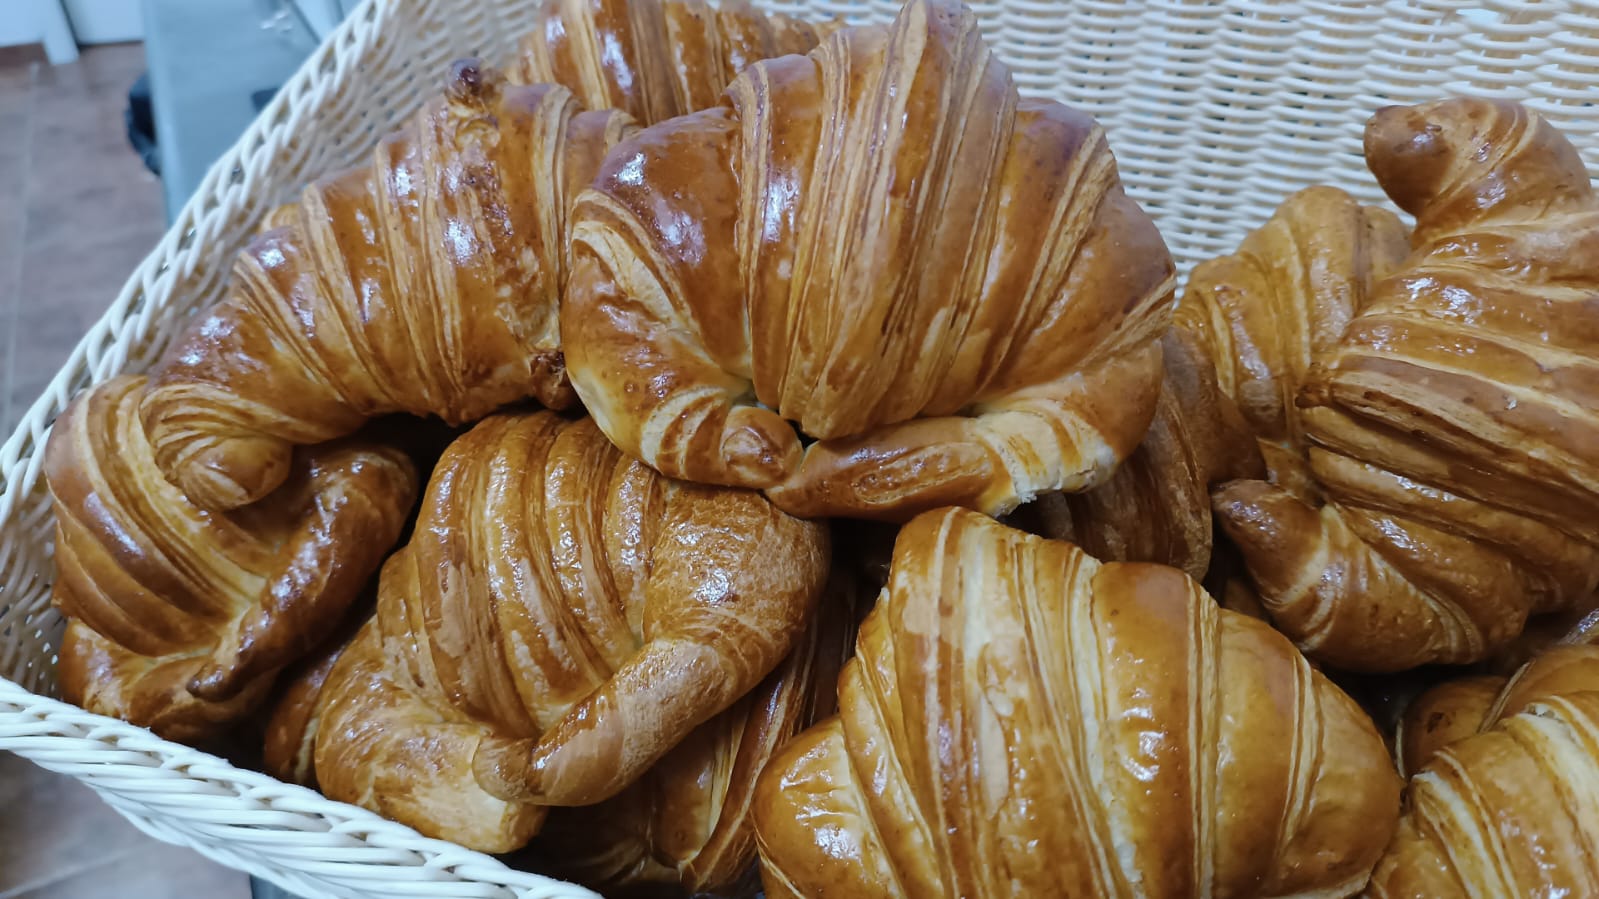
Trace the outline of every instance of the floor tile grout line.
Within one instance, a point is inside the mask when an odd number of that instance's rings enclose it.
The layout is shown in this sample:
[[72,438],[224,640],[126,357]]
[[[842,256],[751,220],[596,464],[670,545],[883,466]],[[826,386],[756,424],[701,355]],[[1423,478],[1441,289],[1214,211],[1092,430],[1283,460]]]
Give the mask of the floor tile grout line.
[[13,386],[15,378],[18,332],[22,299],[23,271],[26,259],[23,251],[26,243],[28,205],[31,200],[34,119],[40,63],[32,62],[29,69],[27,96],[24,104],[21,165],[22,180],[21,201],[17,205],[17,214],[21,221],[13,242],[15,253],[9,307],[6,311],[4,370],[0,372],[0,441],[7,439],[15,425],[13,421]]

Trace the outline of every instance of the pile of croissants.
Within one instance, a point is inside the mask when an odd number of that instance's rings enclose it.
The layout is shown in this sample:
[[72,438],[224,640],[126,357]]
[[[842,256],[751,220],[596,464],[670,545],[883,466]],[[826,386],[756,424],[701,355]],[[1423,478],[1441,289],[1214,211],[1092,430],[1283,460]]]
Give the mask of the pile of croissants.
[[81,393],[55,423],[44,463],[56,510],[61,690],[73,702],[203,747],[251,740],[265,769],[436,836],[616,895],[695,893],[808,897],[1599,896],[1599,436],[1599,199],[1572,144],[1518,103],[1465,98],[1377,110],[1365,129],[1370,172],[1414,227],[1329,185],[1293,194],[1236,251],[1194,269],[1178,302],[1174,263],[1152,221],[1124,191],[1105,135],[1092,119],[1056,102],[1021,98],[971,12],[952,0],[911,0],[887,28],[805,22],[704,0],[547,0],[513,60],[455,62],[441,91],[356,167],[327,175],[275,212],[236,261],[226,298],[194,318],[148,375],[119,376]]

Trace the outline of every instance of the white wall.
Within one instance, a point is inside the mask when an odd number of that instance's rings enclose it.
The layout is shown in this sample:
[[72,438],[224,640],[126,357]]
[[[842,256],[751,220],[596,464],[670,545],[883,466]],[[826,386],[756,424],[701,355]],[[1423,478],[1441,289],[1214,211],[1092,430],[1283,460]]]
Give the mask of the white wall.
[[62,0],[79,44],[94,44],[136,41],[142,38],[141,4],[136,0]]
[[77,47],[63,8],[58,0],[8,0],[7,8],[0,16],[0,46],[40,43],[44,45],[47,56],[52,63],[72,62],[77,56]]

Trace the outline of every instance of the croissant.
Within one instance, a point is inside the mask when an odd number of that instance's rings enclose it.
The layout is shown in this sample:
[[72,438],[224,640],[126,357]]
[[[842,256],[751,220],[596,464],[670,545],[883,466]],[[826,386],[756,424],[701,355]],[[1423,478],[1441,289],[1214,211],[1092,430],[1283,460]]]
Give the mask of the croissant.
[[283,674],[278,692],[271,702],[271,710],[265,722],[261,759],[263,769],[280,781],[317,788],[314,761],[315,739],[323,706],[324,688],[335,665],[373,613],[370,605],[346,616],[344,632],[336,639],[324,643],[319,649]]
[[1228,480],[1265,476],[1265,469],[1252,432],[1229,397],[1220,390],[1212,364],[1189,332],[1175,327],[1162,340],[1164,374],[1155,417],[1143,441],[1105,484],[1083,493],[1048,493],[1015,511],[1006,523],[1040,535],[1074,543],[1099,560],[1153,562],[1179,568],[1197,580],[1204,580],[1211,567],[1213,533],[1210,488]]
[[795,515],[907,518],[919,510],[953,503],[1000,514],[1041,492],[1094,486],[1140,442],[1154,412],[1162,372],[1158,339],[1168,322],[1175,267],[1153,223],[1124,192],[1103,133],[1090,117],[1053,102],[1019,99],[1007,70],[983,45],[974,14],[947,0],[911,0],[891,26],[836,30],[811,54],[755,63],[732,81],[724,105],[650,127],[616,148],[574,208],[572,276],[561,307],[562,336],[574,388],[611,441],[672,478],[763,489],[776,505]]
[[356,597],[399,536],[417,489],[414,465],[400,450],[348,440],[302,451],[291,459],[284,489],[267,501],[229,514],[197,508],[161,476],[136,414],[146,379],[121,375],[79,394],[58,418],[46,448],[44,467],[56,514],[56,578],[52,600],[69,620],[59,657],[62,696],[91,711],[144,725],[167,738],[195,742],[216,736],[264,702],[278,670],[308,653]]
[[855,609],[865,597],[836,567],[829,579],[822,610],[798,646],[754,691],[690,734],[634,784],[610,800],[596,805],[552,809],[545,825],[528,850],[531,867],[590,887],[607,896],[660,894],[663,887],[679,886],[690,895],[745,895],[755,872],[756,848],[750,813],[757,777],[784,742],[833,711],[836,679],[853,645]]
[[619,108],[641,123],[651,124],[717,105],[727,84],[744,68],[758,60],[811,51],[832,25],[814,25],[785,15],[760,12],[743,0],[724,0],[716,8],[701,0],[546,0],[535,14],[533,27],[522,41],[509,77],[526,84],[551,83],[567,86],[590,109]]
[[839,681],[839,714],[788,743],[763,774],[756,791],[755,820],[765,888],[769,897],[1142,896],[1348,894],[1363,884],[1391,834],[1398,812],[1399,784],[1379,735],[1355,704],[1306,663],[1286,640],[1262,622],[1220,609],[1185,574],[1165,566],[1098,562],[1074,546],[1018,532],[968,510],[925,513],[905,526],[896,544],[889,587],[861,627],[855,650]]
[[564,210],[569,196],[592,176],[600,157],[631,127],[622,113],[584,113],[562,88],[506,86],[498,73],[469,61],[457,64],[445,95],[380,143],[370,163],[308,185],[288,225],[265,233],[238,256],[228,296],[192,321],[155,370],[142,415],[160,467],[192,500],[208,508],[230,509],[255,501],[281,484],[295,444],[315,444],[353,431],[370,417],[393,412],[436,415],[451,423],[468,422],[527,395],[556,408],[574,400],[562,369],[554,309],[563,273]]
[[1475,678],[1443,684],[1419,699],[1407,715],[1402,739],[1407,764],[1418,766],[1409,783],[1407,807],[1393,841],[1376,868],[1366,895],[1379,899],[1485,896],[1599,896],[1599,861],[1593,850],[1599,831],[1599,646],[1565,646],[1552,649],[1523,667],[1513,678]]
[[1599,281],[1599,209],[1580,159],[1568,141],[1542,120],[1514,102],[1455,99],[1379,111],[1366,128],[1367,162],[1388,195],[1417,218],[1410,256],[1371,290],[1303,378],[1289,422],[1307,449],[1304,487],[1247,480],[1221,486],[1213,498],[1223,530],[1237,545],[1275,623],[1315,658],[1349,670],[1392,671],[1432,662],[1477,661],[1516,636],[1531,613],[1556,612],[1587,600],[1599,579],[1599,336],[1592,310]]
[[829,542],[825,526],[788,517],[754,492],[673,483],[617,452],[588,418],[573,422],[541,411],[488,417],[449,447],[433,473],[411,542],[384,565],[376,613],[327,676],[313,754],[316,780],[328,796],[364,806],[433,835],[488,852],[518,849],[539,829],[549,806],[594,804],[617,795],[700,726],[750,692],[790,654],[817,605],[828,570]]

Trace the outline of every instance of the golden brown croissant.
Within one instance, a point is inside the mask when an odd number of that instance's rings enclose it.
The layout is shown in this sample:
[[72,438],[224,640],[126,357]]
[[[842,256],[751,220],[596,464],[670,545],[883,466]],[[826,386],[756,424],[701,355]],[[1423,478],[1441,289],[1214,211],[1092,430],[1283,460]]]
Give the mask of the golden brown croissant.
[[320,723],[326,682],[338,660],[359,632],[359,627],[371,618],[372,610],[370,606],[346,616],[346,629],[337,639],[329,641],[297,665],[285,671],[263,729],[262,765],[265,771],[281,781],[317,788],[314,761],[315,736]]
[[1484,896],[1599,896],[1599,762],[1599,646],[1564,646],[1550,650],[1521,669],[1513,678],[1476,678],[1441,685],[1418,700],[1407,717],[1403,741],[1407,763],[1419,766],[1408,787],[1407,806],[1393,842],[1376,868],[1367,895],[1376,899],[1437,899]]
[[[188,328],[160,366],[145,419],[164,471],[196,501],[213,508],[232,508],[262,497],[280,481],[291,447],[348,433],[370,416],[390,412],[436,415],[455,424],[472,421],[511,401],[531,396],[556,409],[573,403],[559,345],[555,305],[566,278],[567,213],[577,191],[588,183],[608,148],[633,127],[623,113],[585,113],[567,92],[544,85],[504,87],[495,72],[468,60],[458,65],[445,94],[380,144],[369,164],[330,176],[304,190],[300,202],[268,216],[269,231],[238,257],[231,295]],[[645,121],[715,103],[731,74],[760,55],[807,51],[818,41],[817,28],[735,2],[716,12],[697,0],[548,0],[512,67],[513,79],[563,84],[593,106],[619,104]]]
[[1219,609],[1190,578],[1167,566],[1097,562],[1072,545],[1023,534],[966,510],[925,513],[903,528],[896,546],[890,585],[859,631],[856,654],[839,680],[839,715],[791,741],[767,769],[757,789],[755,817],[767,896],[777,897],[1188,896],[1346,895],[1362,885],[1393,830],[1400,786],[1379,736],[1361,711],[1264,623]]
[[1308,489],[1249,480],[1224,486],[1214,497],[1223,528],[1240,548],[1274,622],[1312,656],[1351,670],[1397,670],[1428,663],[1478,660],[1519,633],[1529,614],[1564,609],[1588,598],[1599,580],[1599,340],[1593,308],[1599,284],[1599,206],[1577,153],[1565,138],[1525,108],[1510,102],[1456,99],[1414,107],[1384,108],[1367,125],[1367,161],[1388,195],[1417,218],[1411,255],[1371,291],[1299,386],[1294,424],[1308,451]]
[[813,25],[784,15],[760,12],[744,0],[724,0],[715,7],[701,0],[546,0],[535,15],[534,26],[521,43],[518,61],[509,74],[524,83],[555,83],[568,87],[588,109],[616,108],[626,112],[641,123],[651,124],[718,104],[726,86],[740,70],[759,60],[809,52],[832,25]]
[[431,834],[486,851],[508,851],[524,844],[543,822],[547,806],[593,804],[621,792],[699,726],[754,689],[791,651],[817,604],[828,567],[828,533],[822,525],[788,517],[755,492],[673,483],[616,451],[588,418],[574,422],[542,412],[491,416],[452,444],[434,471],[411,542],[384,565],[375,615],[329,674],[315,748],[315,777],[328,796],[360,804]]
[[466,60],[456,64],[446,95],[422,109],[405,127],[381,141],[370,163],[308,185],[287,226],[265,233],[237,257],[230,294],[191,323],[154,372],[142,416],[162,469],[192,500],[208,508],[231,509],[263,497],[283,480],[294,445],[317,443],[353,431],[371,416],[394,412],[437,416],[453,424],[474,420],[509,402],[531,396],[554,408],[572,403],[558,342],[555,304],[565,276],[565,210],[605,154],[631,127],[625,114],[583,111],[564,88],[507,86],[495,71]]
[[837,30],[812,54],[756,63],[733,80],[725,105],[654,126],[617,148],[574,210],[572,279],[560,312],[572,384],[609,438],[672,478],[760,488],[791,514],[907,518],[919,509],[955,503],[999,514],[1040,492],[1094,486],[1138,444],[1154,412],[1161,374],[1158,339],[1169,318],[1174,265],[1150,219],[1125,195],[1103,133],[1090,117],[1056,103],[1019,99],[1008,72],[982,42],[974,15],[947,0],[911,0],[891,26]]
[[1305,441],[1294,401],[1316,359],[1334,346],[1353,317],[1368,304],[1374,285],[1401,264],[1408,251],[1408,233],[1397,217],[1385,209],[1363,206],[1339,189],[1318,185],[1289,196],[1264,226],[1247,236],[1235,254],[1203,262],[1194,269],[1174,318],[1174,329],[1189,335],[1212,364],[1221,392],[1232,400],[1258,441],[1272,481],[1291,491],[1313,490],[1304,474]]
[[641,778],[613,799],[591,806],[552,809],[545,826],[529,849],[528,860],[539,871],[584,884],[607,895],[660,895],[665,887],[680,888],[692,895],[741,895],[746,881],[754,881],[756,854],[754,829],[750,817],[757,777],[784,743],[834,710],[837,676],[852,648],[856,605],[866,599],[840,568],[833,569],[820,614],[798,646],[754,691],[694,731]]
[[266,502],[230,513],[210,513],[189,502],[158,470],[136,413],[146,380],[122,375],[79,394],[56,421],[46,450],[45,469],[57,518],[55,603],[70,620],[59,656],[63,696],[92,711],[122,718],[176,740],[204,740],[245,716],[264,700],[277,671],[313,649],[359,593],[399,535],[416,493],[415,467],[400,451],[347,440],[299,452],[290,462],[285,488]]
[[1164,375],[1156,415],[1141,444],[1103,485],[1082,493],[1049,493],[1018,509],[1006,522],[1046,537],[1073,542],[1101,561],[1153,562],[1178,568],[1200,581],[1211,569],[1213,535],[1210,488],[1228,480],[1265,476],[1265,469],[1253,435],[1230,398],[1219,389],[1212,363],[1189,332],[1174,327],[1162,341]]

